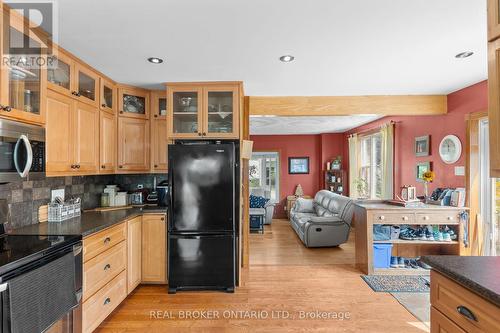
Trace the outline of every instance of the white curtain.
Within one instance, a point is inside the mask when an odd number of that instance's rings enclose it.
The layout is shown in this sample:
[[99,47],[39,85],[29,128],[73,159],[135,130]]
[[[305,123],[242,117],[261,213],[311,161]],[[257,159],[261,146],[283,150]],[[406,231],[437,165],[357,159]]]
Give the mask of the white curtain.
[[357,134],[354,134],[349,137],[348,141],[349,149],[349,196],[356,199],[359,197],[356,186],[355,181],[359,176],[358,173],[358,141]]
[[384,124],[381,128],[381,149],[382,187],[382,199],[393,199],[394,188],[393,187],[393,181],[394,149],[394,124],[390,123],[388,124]]

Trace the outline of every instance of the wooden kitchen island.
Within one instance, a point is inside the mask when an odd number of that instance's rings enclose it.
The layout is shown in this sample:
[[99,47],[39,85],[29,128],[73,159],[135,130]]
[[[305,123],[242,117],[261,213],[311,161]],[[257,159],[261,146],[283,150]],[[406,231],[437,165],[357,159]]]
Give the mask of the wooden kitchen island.
[[387,204],[381,201],[365,201],[355,203],[354,215],[356,267],[365,274],[370,275],[382,274],[388,275],[392,274],[403,275],[428,275],[430,270],[409,268],[375,268],[373,264],[373,227],[378,224],[389,225],[438,225],[442,226],[446,225],[458,235],[457,240],[447,241],[433,241],[393,239],[384,241],[375,241],[375,243],[393,243],[392,255],[408,258],[413,258],[425,255],[435,255],[440,254],[459,255],[463,237],[463,227],[460,221],[460,213],[468,208],[461,208],[446,206],[426,205],[416,208],[403,207]]

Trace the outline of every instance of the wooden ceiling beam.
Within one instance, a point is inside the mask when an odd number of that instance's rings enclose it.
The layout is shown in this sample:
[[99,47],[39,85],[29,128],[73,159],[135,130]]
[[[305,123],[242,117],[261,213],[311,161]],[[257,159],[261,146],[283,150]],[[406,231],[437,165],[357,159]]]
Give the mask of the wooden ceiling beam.
[[391,95],[389,96],[287,96],[249,96],[249,109],[250,115],[299,116],[332,116],[366,114],[375,114],[388,116],[405,115],[441,115],[447,113],[447,99],[446,95]]

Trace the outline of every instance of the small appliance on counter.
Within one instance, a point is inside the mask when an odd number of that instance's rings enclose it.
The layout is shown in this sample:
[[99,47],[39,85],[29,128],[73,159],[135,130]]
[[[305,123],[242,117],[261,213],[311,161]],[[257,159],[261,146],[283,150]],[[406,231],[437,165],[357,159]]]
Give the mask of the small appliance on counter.
[[133,192],[131,194],[131,204],[134,205],[143,205],[145,202],[146,197],[147,199],[148,191],[142,186],[144,185],[141,184],[137,185],[137,189]]
[[156,205],[158,202],[157,183],[157,179],[155,176],[153,179],[153,189],[146,197],[146,201],[145,199],[146,204],[152,205]]
[[161,183],[157,186],[158,198],[158,206],[161,207],[168,207],[169,199],[168,195],[169,193],[169,185],[168,180],[167,180],[160,182]]

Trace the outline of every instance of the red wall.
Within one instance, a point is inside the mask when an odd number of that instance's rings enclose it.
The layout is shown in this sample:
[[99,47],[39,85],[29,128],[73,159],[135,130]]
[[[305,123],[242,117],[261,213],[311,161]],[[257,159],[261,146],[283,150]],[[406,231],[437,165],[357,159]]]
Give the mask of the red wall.
[[[286,216],[284,208],[286,205],[286,196],[294,194],[297,184],[301,184],[305,194],[313,196],[323,185],[323,176],[322,171],[325,167],[326,162],[337,155],[343,155],[343,142],[344,138],[343,134],[323,134],[319,135],[257,135],[251,136],[251,140],[254,142],[253,151],[277,151],[280,155],[280,201],[275,210],[275,217],[281,218]],[[288,174],[288,157],[310,157],[310,173],[305,175],[294,175]]]
[[[352,130],[345,134],[344,149],[348,152],[347,136],[352,133],[356,133],[379,126],[391,120],[396,122],[395,127],[395,146],[394,185],[395,193],[399,193],[399,188],[406,184],[416,184],[418,195],[423,195],[423,184],[415,181],[415,166],[417,162],[432,161],[432,170],[436,173],[435,181],[429,186],[430,190],[439,187],[465,187],[465,176],[454,176],[454,166],[465,166],[465,153],[466,131],[465,117],[468,113],[487,110],[487,80],[447,95],[448,114],[440,116],[414,116],[386,117],[371,123]],[[459,161],[452,165],[447,165],[440,159],[438,149],[440,141],[449,133],[458,136],[462,143],[462,155]],[[423,135],[431,135],[431,147],[430,156],[424,157],[415,157],[414,150],[414,138]]]

